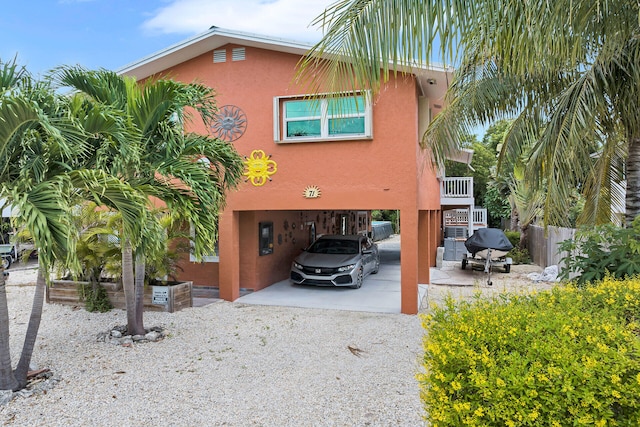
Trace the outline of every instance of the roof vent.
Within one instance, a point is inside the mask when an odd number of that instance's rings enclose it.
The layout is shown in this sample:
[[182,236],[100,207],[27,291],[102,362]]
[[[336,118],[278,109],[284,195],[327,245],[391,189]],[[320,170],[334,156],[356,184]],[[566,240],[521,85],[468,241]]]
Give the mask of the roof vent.
[[239,48],[233,48],[232,51],[232,61],[238,61],[245,60],[246,56],[245,55],[245,49],[246,48],[243,47]]
[[226,49],[223,49],[219,50],[214,50],[213,53],[213,62],[216,63],[221,63],[226,62]]

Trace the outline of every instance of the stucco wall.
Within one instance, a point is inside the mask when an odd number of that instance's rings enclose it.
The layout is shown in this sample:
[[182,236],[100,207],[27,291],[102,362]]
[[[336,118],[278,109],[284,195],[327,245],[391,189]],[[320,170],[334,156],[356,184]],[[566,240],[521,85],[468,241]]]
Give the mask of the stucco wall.
[[[246,289],[259,290],[276,282],[287,279],[289,274],[291,261],[311,243],[310,230],[310,223],[314,224],[316,236],[339,233],[340,229],[338,221],[339,215],[344,214],[350,216],[348,233],[355,233],[359,231],[356,225],[357,213],[348,211],[328,211],[249,211],[240,213],[240,253],[244,255],[240,260],[240,287]],[[219,286],[219,271],[217,262],[185,262],[183,266],[184,270],[180,275],[181,279],[193,281],[194,286]],[[273,226],[273,253],[266,255],[259,255],[258,233],[260,222],[271,222]],[[365,226],[370,229],[370,218]]]
[[[253,150],[260,149],[271,155],[271,159],[277,163],[277,171],[263,187],[256,187],[244,182],[239,191],[229,195],[229,208],[235,210],[274,209],[383,209],[416,206],[419,186],[435,182],[433,172],[418,167],[417,150],[418,135],[417,104],[415,80],[412,76],[400,77],[387,84],[373,105],[373,139],[364,141],[291,143],[277,145],[273,139],[273,100],[275,96],[297,95],[308,93],[292,83],[295,66],[299,58],[295,55],[246,47],[246,60],[213,64],[211,52],[176,66],[168,72],[171,77],[185,81],[200,81],[216,89],[218,106],[231,104],[241,108],[247,116],[248,124],[245,134],[233,143],[239,153],[248,157]],[[302,197],[302,192],[307,185],[318,185],[322,192],[322,198],[311,200]],[[423,200],[423,208],[435,209],[439,208],[439,199],[431,197]],[[202,132],[207,131],[201,123],[193,129]],[[233,46],[227,46],[228,57]]]
[[[421,99],[415,77],[410,75],[394,75],[372,102],[373,135],[368,140],[286,143],[274,143],[274,97],[309,94],[306,90],[292,82],[299,56],[275,51],[246,47],[245,60],[231,61],[231,50],[236,45],[226,45],[228,62],[214,64],[212,51],[166,70],[169,77],[187,82],[198,81],[214,88],[217,92],[218,106],[233,105],[242,109],[247,116],[247,130],[233,144],[241,155],[249,157],[253,150],[262,150],[277,164],[277,172],[261,187],[244,181],[237,190],[228,195],[227,206],[221,220],[221,267],[188,265],[186,276],[196,284],[220,285],[221,297],[232,300],[238,297],[238,288],[259,289],[287,277],[290,262],[303,247],[292,243],[294,232],[287,232],[287,241],[276,245],[273,255],[257,256],[257,224],[264,220],[273,220],[275,238],[284,231],[277,229],[285,219],[291,223],[300,213],[350,210],[397,209],[401,210],[402,244],[402,312],[413,313],[417,310],[417,280],[428,280],[428,269],[421,264],[435,262],[435,217],[432,213],[440,210],[438,183],[433,169],[428,166],[429,159],[418,145],[427,111],[418,105],[431,105],[431,100]],[[305,198],[302,193],[307,186],[317,186],[322,194],[317,198]],[[195,123],[188,129],[200,132],[209,132],[202,123]],[[419,254],[418,239],[428,239],[432,244],[422,245]],[[432,212],[426,217],[418,212]]]

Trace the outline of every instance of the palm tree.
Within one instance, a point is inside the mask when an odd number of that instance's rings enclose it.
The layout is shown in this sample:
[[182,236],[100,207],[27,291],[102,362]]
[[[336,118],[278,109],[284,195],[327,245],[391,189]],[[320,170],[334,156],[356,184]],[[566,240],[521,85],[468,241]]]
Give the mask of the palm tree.
[[[637,113],[640,102],[640,40],[639,4],[625,0],[558,0],[551,2],[535,0],[452,0],[444,2],[435,0],[344,0],[335,3],[313,22],[325,28],[325,36],[301,63],[300,77],[317,90],[328,84],[331,90],[350,90],[357,84],[377,92],[393,70],[408,68],[418,60],[428,63],[433,55],[439,55],[443,61],[456,64],[457,71],[448,93],[448,106],[429,127],[423,142],[432,149],[437,161],[441,162],[449,151],[455,148],[460,135],[470,132],[475,126],[508,117],[516,117],[504,141],[502,156],[519,157],[523,146],[532,146],[527,179],[541,187],[546,184],[545,218],[547,222],[562,224],[569,194],[577,187],[581,189],[587,199],[583,221],[607,222],[611,219],[611,202],[621,197],[617,189],[623,175],[626,180],[626,225],[640,214],[640,117]],[[625,162],[615,162],[621,155]]]
[[43,179],[49,165],[44,154],[59,161],[61,153],[71,154],[71,149],[36,101],[48,96],[45,89],[34,84],[25,69],[14,62],[3,63],[0,72],[0,121],[4,124],[0,128],[0,193],[8,202],[17,204],[21,212],[19,218],[33,235],[35,243],[41,248],[40,261],[42,268],[39,272],[33,307],[20,363],[16,371],[12,371],[9,343],[9,327],[4,274],[0,274],[0,389],[20,389],[26,382],[26,369],[30,360],[39,324],[43,298],[43,270],[47,269],[56,258],[62,257],[72,245],[64,218],[64,199],[59,181]]
[[[236,186],[240,179],[243,169],[242,159],[231,145],[215,138],[185,131],[184,126],[194,119],[209,123],[215,113],[214,92],[211,88],[195,83],[186,84],[169,80],[148,80],[142,83],[106,70],[91,71],[78,67],[60,67],[56,76],[59,83],[78,92],[76,96],[87,110],[109,111],[114,126],[110,128],[103,126],[98,129],[105,137],[97,139],[93,166],[101,169],[128,182],[144,195],[161,200],[177,219],[186,223],[192,223],[195,230],[196,256],[200,257],[214,250],[217,233],[218,212],[224,207],[226,192]],[[139,218],[140,231],[144,238],[135,245],[125,232],[122,237],[123,266],[123,286],[125,290],[128,332],[134,334],[143,334],[143,297],[145,264],[144,252],[157,250],[159,228],[156,218],[148,213]]]
[[74,270],[79,264],[74,251],[75,235],[69,215],[76,194],[93,195],[107,198],[124,211],[144,211],[142,198],[136,199],[137,193],[131,192],[127,185],[101,171],[76,169],[76,162],[87,154],[86,134],[70,116],[66,99],[57,95],[47,83],[33,81],[24,68],[19,68],[14,61],[0,66],[0,81],[3,89],[0,95],[0,122],[4,123],[0,128],[0,196],[21,213],[15,219],[18,226],[25,228],[32,237],[39,250],[39,268],[32,309],[19,362],[12,372],[8,337],[9,333],[4,275],[0,274],[0,389],[14,389],[23,388],[27,381],[27,374],[40,322],[45,288],[48,279],[48,272],[55,263],[62,263]]
[[518,247],[525,250],[528,239],[528,234],[529,228],[542,213],[542,208],[544,200],[544,192],[537,188],[530,186],[526,181],[522,180],[514,179],[509,196],[509,202],[518,219],[518,225],[520,229],[520,237]]

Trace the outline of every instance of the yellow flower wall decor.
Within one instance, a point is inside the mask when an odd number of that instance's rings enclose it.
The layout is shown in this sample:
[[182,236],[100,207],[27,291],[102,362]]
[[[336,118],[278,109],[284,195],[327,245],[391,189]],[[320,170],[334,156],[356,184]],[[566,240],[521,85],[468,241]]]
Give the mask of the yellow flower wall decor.
[[254,150],[249,157],[245,157],[245,170],[244,174],[251,183],[255,186],[261,186],[265,184],[267,180],[271,180],[270,176],[276,173],[277,169],[276,161],[270,160],[271,155],[266,155],[263,150]]

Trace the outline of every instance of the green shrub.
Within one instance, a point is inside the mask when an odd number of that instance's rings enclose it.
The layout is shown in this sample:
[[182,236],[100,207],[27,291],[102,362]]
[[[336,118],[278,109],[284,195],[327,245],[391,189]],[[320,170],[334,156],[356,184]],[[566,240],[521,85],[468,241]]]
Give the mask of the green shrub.
[[640,274],[640,216],[633,221],[631,228],[622,228],[609,224],[596,227],[579,229],[573,239],[561,242],[558,247],[560,252],[566,251],[568,255],[563,258],[564,267],[561,272],[560,279],[567,279],[572,278],[581,285],[594,281],[602,280],[608,274],[621,278]]
[[521,249],[519,248],[519,244],[521,233],[518,231],[505,231],[506,236],[514,248],[505,256],[512,258],[513,264],[527,264],[531,263],[530,253],[527,248]]
[[504,231],[505,235],[512,245],[515,248],[519,246],[520,237],[521,233],[518,231]]
[[530,253],[529,253],[528,249],[522,249],[515,247],[510,251],[508,252],[506,256],[512,258],[513,264],[527,264],[531,263]]
[[435,308],[431,314],[423,317],[423,325],[426,330],[424,341],[424,373],[418,375],[423,403],[431,426],[520,426],[609,425],[640,426],[640,341],[636,333],[640,328],[640,278],[617,281],[608,277],[603,283],[589,287],[559,286],[550,291],[531,296],[504,295],[491,300],[482,299],[457,303],[450,299],[444,307]]
[[80,296],[80,300],[84,300],[85,304],[85,309],[89,312],[108,312],[113,308],[108,296],[106,289],[100,285],[93,286],[91,283],[82,283],[78,285],[78,292]]

